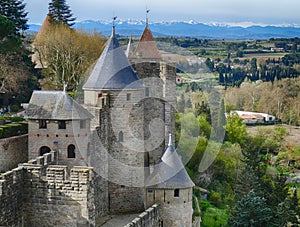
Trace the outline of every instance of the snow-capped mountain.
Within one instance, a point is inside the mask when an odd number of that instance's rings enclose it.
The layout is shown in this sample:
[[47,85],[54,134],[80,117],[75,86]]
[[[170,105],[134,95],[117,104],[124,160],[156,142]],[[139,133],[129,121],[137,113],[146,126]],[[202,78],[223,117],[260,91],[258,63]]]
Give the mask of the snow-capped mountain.
[[[168,36],[193,37],[215,39],[258,39],[281,38],[287,38],[300,37],[300,29],[299,25],[273,25],[255,24],[251,22],[229,23],[218,23],[214,22],[210,23],[198,23],[200,22],[190,21],[174,21],[150,22],[149,25],[152,31],[155,36]],[[116,22],[116,33],[122,36],[128,36],[131,34],[134,36],[140,36],[145,26],[145,21],[128,19],[129,20],[120,20]],[[92,32],[95,30],[106,36],[110,35],[111,31],[111,21],[106,21],[102,20],[98,21],[92,20],[86,20],[82,21],[77,21],[73,27],[77,29],[82,29],[88,32]],[[39,30],[40,25],[34,24],[29,24],[29,30],[35,32]]]

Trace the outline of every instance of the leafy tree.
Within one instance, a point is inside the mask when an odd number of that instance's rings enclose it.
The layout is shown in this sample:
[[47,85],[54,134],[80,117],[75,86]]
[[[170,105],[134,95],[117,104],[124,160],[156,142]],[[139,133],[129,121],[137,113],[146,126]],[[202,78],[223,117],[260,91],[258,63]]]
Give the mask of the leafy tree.
[[16,29],[16,28],[12,21],[8,20],[7,17],[0,15],[0,52],[3,53],[14,52],[19,50],[21,45],[21,39],[17,36],[15,35]]
[[92,34],[89,34],[71,29],[67,26],[63,25],[59,25],[55,26],[50,26],[49,30],[48,30],[43,33],[35,40],[34,45],[36,52],[38,55],[38,60],[45,68],[42,70],[43,80],[41,80],[42,86],[46,89],[63,89],[63,83],[66,82],[68,91],[77,91],[78,85],[85,80],[85,77],[90,67],[98,58],[101,53],[105,41],[102,36],[96,33]]
[[73,17],[73,15],[68,5],[67,5],[65,0],[52,0],[49,4],[48,10],[49,9],[50,22],[53,24],[64,24],[70,26],[74,25],[75,17]]
[[[22,102],[27,102],[35,85],[35,81],[32,69],[34,68],[28,56],[29,52],[24,47],[20,38],[15,32],[16,28],[12,21],[8,20],[5,16],[0,15],[0,89],[2,101],[2,104],[7,105],[12,101],[16,104]],[[14,100],[8,100],[14,96]]]
[[28,12],[25,11],[25,5],[22,0],[1,0],[0,3],[0,14],[6,17],[11,21],[13,22],[16,28],[16,32],[24,31],[24,30],[28,29],[27,20],[28,22],[27,16]]
[[246,126],[242,119],[236,114],[232,114],[232,115],[227,117],[227,123],[225,128],[226,130],[226,139],[232,143],[237,143],[241,144],[245,141],[245,137],[247,136]]
[[225,129],[226,121],[225,110],[224,99],[221,99],[220,105],[219,108],[218,118],[216,132],[217,139],[220,141],[224,139]]
[[265,198],[257,196],[255,192],[252,189],[248,194],[239,201],[234,208],[230,222],[231,226],[239,226],[237,227],[244,226],[246,227],[251,226],[268,226],[269,222],[272,218],[271,213],[271,209],[267,206]]
[[200,129],[200,134],[208,139],[210,138],[211,130],[211,126],[207,120],[207,118],[205,114],[201,114],[198,118]]

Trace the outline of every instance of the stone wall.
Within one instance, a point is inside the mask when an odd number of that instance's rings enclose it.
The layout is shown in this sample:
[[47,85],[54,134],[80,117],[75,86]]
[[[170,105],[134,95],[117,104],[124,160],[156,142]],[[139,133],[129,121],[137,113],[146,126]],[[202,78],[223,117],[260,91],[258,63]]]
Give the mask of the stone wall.
[[174,190],[170,189],[147,189],[147,205],[149,206],[155,202],[160,204],[159,217],[164,227],[181,227],[183,226],[188,227],[192,227],[192,216],[193,212],[192,205],[192,197],[193,193],[192,188],[188,188],[184,189],[180,189],[178,198],[174,196]]
[[102,151],[107,153],[108,172],[107,179],[111,182],[108,184],[109,196],[109,210],[113,213],[121,213],[140,212],[145,209],[144,202],[144,180],[145,176],[144,143],[144,133],[143,129],[144,117],[144,108],[143,104],[138,102],[144,97],[144,89],[139,90],[110,91],[109,100],[100,110],[100,125],[98,129],[100,141],[103,147]]
[[27,135],[23,135],[21,136],[13,137],[2,139],[0,141],[0,173],[8,171],[18,166],[19,163],[27,162],[28,160],[28,137]]
[[[59,154],[59,158],[60,164],[67,165],[83,165],[83,162],[86,157],[86,152],[88,148],[89,139],[90,135],[90,121],[86,119],[86,124],[84,128],[80,128],[80,120],[66,121],[66,129],[58,129],[58,121],[49,120],[47,124],[47,128],[43,129],[39,129],[39,121],[29,120],[28,123],[29,128],[28,129],[28,141],[29,159],[33,159],[40,156],[40,149],[45,146],[53,150],[60,150]],[[68,158],[68,154],[67,150],[69,145],[75,145],[75,158]]]
[[160,226],[160,222],[159,217],[160,208],[159,205],[155,204],[154,205],[146,210],[142,213],[136,218],[131,222],[124,226],[125,227],[156,227]]
[[25,164],[20,164],[18,168],[1,175],[0,180],[0,226],[91,226],[95,226],[96,213],[95,212],[95,198],[94,175],[93,168],[87,167],[74,167],[69,170],[67,166],[53,165],[57,163],[58,156],[58,152],[53,151]]

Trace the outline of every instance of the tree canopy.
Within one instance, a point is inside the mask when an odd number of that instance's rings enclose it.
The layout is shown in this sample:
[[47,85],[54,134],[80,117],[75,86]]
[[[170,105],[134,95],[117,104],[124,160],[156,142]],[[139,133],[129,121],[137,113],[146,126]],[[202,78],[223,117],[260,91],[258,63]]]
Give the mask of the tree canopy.
[[67,5],[65,0],[52,0],[49,4],[48,10],[49,9],[50,22],[53,24],[64,24],[70,26],[74,25],[75,18],[72,13],[69,6]]
[[21,44],[21,40],[19,36],[15,35],[16,29],[16,28],[12,21],[11,21],[4,16],[0,15],[0,53],[14,52],[19,50],[18,49],[20,48]]
[[27,29],[28,29],[27,21],[28,21],[27,16],[28,12],[25,11],[25,5],[22,0],[1,0],[0,3],[0,14],[6,17],[11,21],[12,21],[15,26],[16,30],[17,34],[18,33]]
[[65,25],[61,24],[61,25],[50,26],[48,30],[47,30],[38,37],[33,44],[38,55],[38,61],[43,65],[41,85],[42,85],[44,89],[53,89],[55,90],[63,88],[63,83],[66,82],[68,91],[76,91],[79,85],[85,78],[85,76],[91,66],[97,59],[101,53],[105,41],[102,36],[96,33],[92,34],[88,34],[83,32],[74,30]]

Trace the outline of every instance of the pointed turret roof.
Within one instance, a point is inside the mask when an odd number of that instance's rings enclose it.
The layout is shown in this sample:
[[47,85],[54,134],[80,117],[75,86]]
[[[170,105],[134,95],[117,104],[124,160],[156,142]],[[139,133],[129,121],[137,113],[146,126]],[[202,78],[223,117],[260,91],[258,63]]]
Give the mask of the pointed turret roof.
[[130,35],[129,40],[125,54],[127,57],[128,58],[132,58],[134,55],[134,47],[132,35]]
[[112,34],[107,42],[106,46],[96,64],[92,72],[83,87],[84,90],[101,90],[105,89],[112,90],[135,89],[143,88],[143,85],[135,73],[130,63],[118,41],[115,36],[115,29],[113,25]]
[[195,186],[195,185],[187,173],[182,162],[179,157],[172,143],[172,138],[170,133],[169,144],[159,163],[155,167],[153,172],[147,180],[146,184],[148,188],[170,189],[191,188]]
[[48,13],[47,15],[37,34],[35,38],[35,40],[39,38],[39,36],[40,36],[48,30],[51,24],[50,23],[50,17]]
[[144,30],[136,49],[135,53],[136,57],[140,57],[144,59],[161,59],[161,56],[159,52],[154,38],[150,29],[148,25],[148,20],[147,20],[145,29]]
[[34,91],[32,95],[28,106],[26,110],[26,119],[40,119],[51,120],[49,119],[58,120],[72,120],[91,119],[94,117],[85,109],[69,96],[66,92],[62,91]]

